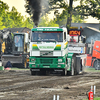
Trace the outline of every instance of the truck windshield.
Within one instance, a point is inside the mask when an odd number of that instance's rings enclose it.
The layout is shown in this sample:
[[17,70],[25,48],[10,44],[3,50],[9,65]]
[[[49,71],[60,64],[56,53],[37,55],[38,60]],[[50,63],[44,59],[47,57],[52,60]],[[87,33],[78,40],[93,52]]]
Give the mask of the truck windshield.
[[42,41],[45,42],[62,42],[63,40],[63,32],[50,32],[44,31],[46,32],[32,32],[32,34],[31,41],[34,42]]
[[21,35],[17,34],[19,35],[15,35],[14,38],[14,51],[19,51],[17,52],[23,51],[24,41],[23,43],[24,39],[24,37],[21,33]]
[[78,41],[78,36],[69,36],[68,39],[69,43],[77,43]]

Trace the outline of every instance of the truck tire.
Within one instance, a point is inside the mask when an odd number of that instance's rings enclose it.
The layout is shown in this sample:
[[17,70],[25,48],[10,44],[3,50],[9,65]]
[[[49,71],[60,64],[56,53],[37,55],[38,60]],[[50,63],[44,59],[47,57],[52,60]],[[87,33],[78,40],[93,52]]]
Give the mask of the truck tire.
[[83,72],[82,61],[83,60],[79,57],[75,57],[76,62],[75,60],[76,64],[75,65],[75,75],[78,75]]
[[64,71],[61,73],[62,76],[66,76],[67,74],[67,69],[66,68],[62,70]]
[[68,71],[68,75],[73,76],[74,74],[74,61],[75,61],[73,56],[71,66],[71,71]]
[[35,72],[31,70],[31,75],[36,75],[36,72]]
[[98,66],[97,61],[97,60],[94,61],[94,65],[93,65],[96,71],[97,69],[98,71]]
[[[76,60],[77,62],[76,62],[76,66],[75,66],[75,75],[78,75],[80,71],[81,67],[80,67],[81,65],[80,65],[80,60],[76,57]],[[78,61],[77,61],[78,60]]]
[[23,68],[28,68],[27,64],[28,66],[26,56],[27,55],[23,55],[22,58],[22,63],[20,63],[20,67]]
[[66,76],[67,74],[67,57],[66,60],[65,69],[62,70],[64,71],[60,74],[63,76]]
[[71,72],[71,76],[75,75],[74,74],[74,59],[72,57],[72,65]]
[[96,70],[100,70],[100,61],[99,60],[95,60],[93,66],[95,69]]
[[97,69],[97,60],[95,60],[93,66],[95,69],[96,71]]
[[21,68],[27,68],[27,63],[26,65],[24,61],[23,63],[20,63],[19,66]]
[[28,67],[27,64],[28,66],[26,58],[23,58],[23,61],[20,65],[21,68],[28,68]]
[[45,70],[41,70],[40,73],[40,75],[47,75],[47,71]]

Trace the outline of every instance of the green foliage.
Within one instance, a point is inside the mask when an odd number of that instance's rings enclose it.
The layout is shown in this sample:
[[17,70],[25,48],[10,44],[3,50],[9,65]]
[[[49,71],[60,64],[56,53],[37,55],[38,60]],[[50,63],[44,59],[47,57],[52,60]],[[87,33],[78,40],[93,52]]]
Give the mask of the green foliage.
[[74,8],[74,11],[81,15],[83,17],[91,16],[97,18],[99,21],[100,17],[100,0],[81,0],[80,5]]
[[44,15],[46,16],[41,17],[39,25],[39,27],[59,27],[59,25],[54,22],[56,21],[50,20],[49,19],[48,15]]
[[95,68],[85,68],[85,72],[100,72],[100,70],[95,70]]
[[[61,26],[62,25],[66,25],[66,22],[69,27],[71,25],[71,21],[74,23],[80,23],[84,22],[84,18],[87,18],[83,16],[86,16],[84,15],[86,14],[82,15],[81,10],[77,10],[81,7],[81,4],[84,8],[84,5],[88,4],[87,1],[89,2],[91,2],[91,4],[95,3],[90,1],[92,1],[94,0],[67,0],[69,1],[65,0],[49,0],[48,3],[49,3],[48,8],[49,6],[49,10],[46,11],[54,10],[52,11],[54,11],[54,15],[57,17],[54,19],[54,23],[55,22]],[[26,12],[29,13],[31,15],[32,15],[32,11],[30,5],[28,4],[28,0],[26,0],[26,6],[25,4]],[[74,1],[80,1],[80,5],[76,7],[72,6],[74,5]],[[47,23],[43,23],[44,18],[43,20],[42,18],[42,22],[41,22],[43,26],[47,26]],[[42,2],[42,8],[46,8],[43,4]],[[89,6],[85,6],[85,9],[88,9]],[[59,9],[60,11],[62,8],[62,13],[59,13]],[[99,12],[99,8],[97,13],[98,14]],[[95,1],[95,2],[99,1],[97,0]],[[96,3],[95,5],[94,7],[96,7]],[[40,15],[43,15],[43,11],[42,14]],[[90,11],[92,10],[87,10]],[[90,16],[92,15],[87,15]],[[44,9],[43,10],[44,12]]]
[[25,0],[26,2],[26,4],[24,5],[26,9],[26,12],[31,16],[32,15],[31,10],[31,8],[28,3],[30,3],[26,0]]
[[12,7],[11,11],[9,11],[9,6],[7,4],[0,0],[0,30],[3,30],[5,28],[13,28],[26,27],[31,29],[33,26],[34,25],[31,19],[32,18],[22,16],[21,13],[19,13],[15,7]]
[[[100,19],[100,0],[69,0],[70,3],[68,4],[69,3],[64,1],[66,0],[50,0],[49,4],[50,2],[50,8],[53,9],[58,10],[59,7],[61,9],[62,8],[67,12],[68,12],[69,15],[71,13],[69,13],[71,9],[72,9],[72,15],[77,15],[75,14],[80,15],[82,16],[80,17],[84,17],[82,18],[89,16],[95,17],[99,19]],[[80,4],[75,7],[76,6],[72,6],[74,5],[73,1],[80,1]],[[73,8],[70,7],[71,5],[72,7]]]
[[[100,97],[96,97],[98,98],[94,98],[93,100],[100,100]],[[85,99],[83,100],[87,100],[89,99]]]
[[[49,2],[49,10],[53,10],[56,17],[54,20],[57,24],[62,25],[66,25],[66,22],[69,27],[71,23],[71,22],[76,23],[81,23],[85,21],[83,20],[89,17],[87,16],[91,16],[94,17],[98,19],[100,19],[100,0],[51,0],[47,1]],[[30,5],[29,7],[28,2],[26,2],[26,7],[25,5],[26,9],[26,12],[30,14],[31,12]],[[75,2],[78,1],[79,3],[79,5],[75,6],[74,7],[74,2]],[[63,12],[61,13],[59,13],[60,8],[61,9],[63,9]],[[46,24],[45,22],[44,24]]]
[[[61,24],[61,23],[65,25],[67,21],[67,27],[71,25],[71,22],[77,23],[81,23],[85,21],[83,20],[89,17],[87,16],[91,16],[94,17],[98,19],[100,19],[100,0],[68,0],[69,1],[69,5],[67,1],[66,3],[65,0],[50,0],[50,9],[51,9],[55,10],[54,14],[55,14],[57,19],[57,23]],[[74,2],[72,1],[78,1],[81,3],[75,7],[74,4]],[[64,10],[63,11],[61,14],[60,14],[58,10],[59,8]]]
[[[22,13],[19,13],[15,7],[12,7],[11,11],[9,11],[9,6],[5,3],[0,0],[0,11],[1,9],[0,13],[1,17],[0,15],[0,28],[1,30],[5,28],[13,28],[26,27],[32,29],[34,25],[33,20],[32,22],[31,17],[26,17],[25,15],[25,17],[20,14]],[[55,27],[60,26],[54,22],[56,21],[50,20],[49,19],[47,15],[46,15],[42,17],[41,18],[39,26],[46,27]]]
[[[67,13],[64,9],[60,15],[56,14],[56,20],[55,18],[57,25],[58,23],[61,27],[61,25],[66,25],[67,20],[68,16],[68,11]],[[72,23],[81,23],[85,22],[84,19],[82,19],[80,15],[72,15]]]
[[81,15],[75,15],[77,16],[73,15],[72,16],[72,23],[85,23],[84,19],[81,18]]
[[25,21],[24,19],[22,27],[26,27],[32,29],[34,25],[33,21],[29,19],[32,19],[28,17],[29,18],[25,17]]

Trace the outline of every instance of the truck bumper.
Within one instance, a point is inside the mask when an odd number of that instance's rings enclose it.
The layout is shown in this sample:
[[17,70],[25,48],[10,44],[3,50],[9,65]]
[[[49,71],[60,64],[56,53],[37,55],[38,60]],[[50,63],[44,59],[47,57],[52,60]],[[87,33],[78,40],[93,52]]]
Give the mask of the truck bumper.
[[63,72],[64,68],[31,68],[30,70],[35,72],[36,70],[36,72],[39,71],[37,72],[44,71],[55,72],[60,73],[58,72]]

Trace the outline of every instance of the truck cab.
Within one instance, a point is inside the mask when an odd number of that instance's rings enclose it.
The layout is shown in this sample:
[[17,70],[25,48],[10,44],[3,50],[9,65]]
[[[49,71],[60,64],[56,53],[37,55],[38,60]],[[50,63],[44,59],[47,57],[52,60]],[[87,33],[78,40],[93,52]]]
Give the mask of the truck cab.
[[30,70],[32,75],[34,75],[38,73],[41,74],[45,74],[51,72],[59,72],[63,74],[66,74],[66,69],[67,65],[66,61],[67,51],[67,44],[68,46],[67,37],[67,30],[66,28],[52,27],[36,27],[38,28],[33,28],[30,36],[31,37],[30,48],[30,59],[29,64]]

